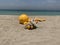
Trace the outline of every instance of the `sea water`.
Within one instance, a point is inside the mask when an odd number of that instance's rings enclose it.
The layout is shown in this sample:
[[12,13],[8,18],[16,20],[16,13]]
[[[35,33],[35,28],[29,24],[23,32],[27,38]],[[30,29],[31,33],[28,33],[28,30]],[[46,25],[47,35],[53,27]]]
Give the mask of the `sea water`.
[[30,15],[60,15],[60,11],[31,11],[33,10],[28,11],[22,10],[24,11],[20,10],[0,10],[0,15],[19,15],[24,13]]

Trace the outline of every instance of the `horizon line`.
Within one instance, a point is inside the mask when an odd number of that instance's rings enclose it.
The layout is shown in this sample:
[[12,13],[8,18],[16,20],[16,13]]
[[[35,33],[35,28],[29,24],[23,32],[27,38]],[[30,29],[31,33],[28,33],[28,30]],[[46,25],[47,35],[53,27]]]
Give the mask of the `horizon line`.
[[32,10],[20,9],[0,9],[0,11],[49,11],[60,12],[60,10]]

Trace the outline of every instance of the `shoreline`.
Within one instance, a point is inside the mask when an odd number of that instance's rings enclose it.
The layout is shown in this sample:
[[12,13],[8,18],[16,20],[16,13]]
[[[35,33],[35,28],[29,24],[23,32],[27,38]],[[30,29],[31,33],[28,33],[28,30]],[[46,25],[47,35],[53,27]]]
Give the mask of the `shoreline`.
[[[30,15],[26,14],[29,16],[60,16],[60,15]],[[19,16],[19,14],[14,15],[16,14],[12,15],[13,14],[0,14],[0,16],[9,16],[7,15],[14,16]],[[20,15],[21,15],[21,14],[20,13]]]

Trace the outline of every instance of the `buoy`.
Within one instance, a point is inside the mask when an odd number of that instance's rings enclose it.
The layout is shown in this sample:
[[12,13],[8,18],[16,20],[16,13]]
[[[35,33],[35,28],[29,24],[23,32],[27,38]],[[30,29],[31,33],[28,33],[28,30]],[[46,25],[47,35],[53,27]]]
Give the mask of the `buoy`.
[[20,24],[24,24],[24,22],[28,22],[29,18],[27,15],[28,14],[21,14],[18,18]]

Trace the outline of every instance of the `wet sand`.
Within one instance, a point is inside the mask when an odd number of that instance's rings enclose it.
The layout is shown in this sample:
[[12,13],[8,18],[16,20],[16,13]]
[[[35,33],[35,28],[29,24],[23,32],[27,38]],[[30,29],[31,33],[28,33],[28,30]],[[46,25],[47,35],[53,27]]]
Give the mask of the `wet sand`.
[[0,45],[60,45],[60,16],[30,16],[30,18],[38,17],[43,18],[47,19],[46,20],[45,22],[40,22],[37,24],[38,28],[33,30],[30,30],[24,29],[24,25],[19,24],[18,20],[18,16],[14,15],[16,16],[12,15],[0,15]]

